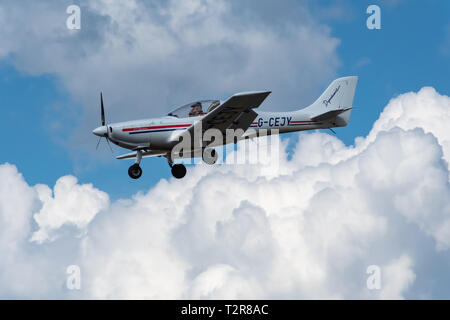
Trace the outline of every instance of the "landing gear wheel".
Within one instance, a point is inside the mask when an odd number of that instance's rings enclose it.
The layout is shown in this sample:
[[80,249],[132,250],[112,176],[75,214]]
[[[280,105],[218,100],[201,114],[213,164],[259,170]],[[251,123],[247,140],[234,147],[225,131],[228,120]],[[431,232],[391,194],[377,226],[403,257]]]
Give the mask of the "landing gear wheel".
[[138,179],[142,175],[142,171],[141,167],[137,164],[133,164],[135,165],[130,166],[128,170],[128,175],[129,173],[130,178],[134,179]]
[[211,165],[215,164],[218,158],[218,155],[215,149],[204,149],[203,151],[202,158],[204,162],[210,165]]
[[186,167],[182,164],[177,164],[173,165],[171,170],[172,174],[175,178],[179,179],[183,178],[186,174]]

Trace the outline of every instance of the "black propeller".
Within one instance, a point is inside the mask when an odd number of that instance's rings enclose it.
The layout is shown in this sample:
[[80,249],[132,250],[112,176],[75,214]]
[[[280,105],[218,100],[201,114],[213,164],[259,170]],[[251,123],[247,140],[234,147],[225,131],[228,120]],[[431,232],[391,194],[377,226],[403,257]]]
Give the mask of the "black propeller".
[[[101,109],[101,122],[102,126],[105,126],[106,124],[105,117],[104,105],[102,93],[101,91],[100,95]],[[106,126],[106,132],[104,136],[111,151],[114,154],[113,150],[109,142],[109,136],[108,129],[110,129]],[[96,148],[96,150],[98,149],[102,136],[101,136],[98,141]]]
[[101,120],[102,126],[105,126],[105,119],[104,106],[102,93],[102,91],[100,95],[101,97]]

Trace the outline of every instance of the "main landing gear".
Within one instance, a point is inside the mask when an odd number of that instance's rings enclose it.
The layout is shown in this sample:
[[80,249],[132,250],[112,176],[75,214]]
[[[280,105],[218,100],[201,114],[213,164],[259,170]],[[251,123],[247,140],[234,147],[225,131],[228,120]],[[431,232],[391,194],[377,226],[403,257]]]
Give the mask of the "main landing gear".
[[171,168],[171,172],[174,178],[180,179],[183,178],[186,174],[186,167],[182,164],[173,164],[173,162],[168,156],[168,161],[169,165]]
[[182,164],[176,164],[174,165],[173,165],[171,170],[172,174],[175,178],[179,179],[183,178],[186,174],[187,171],[185,166]]
[[[141,151],[137,151],[136,159],[135,163],[131,166],[129,167],[128,172],[129,176],[133,179],[137,179],[141,177],[143,171],[142,170],[140,166],[140,163],[142,159],[142,153]],[[183,178],[186,174],[187,171],[185,166],[182,164],[173,164],[173,162],[168,156],[168,161],[173,177],[179,179]]]

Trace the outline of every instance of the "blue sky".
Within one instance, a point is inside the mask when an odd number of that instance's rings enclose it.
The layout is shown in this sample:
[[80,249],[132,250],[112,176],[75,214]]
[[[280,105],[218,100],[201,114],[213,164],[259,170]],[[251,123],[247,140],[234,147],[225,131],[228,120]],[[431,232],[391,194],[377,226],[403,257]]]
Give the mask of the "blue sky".
[[[430,1],[425,5],[420,1],[321,1],[317,4],[310,4],[312,15],[321,23],[329,27],[331,36],[340,40],[336,52],[339,62],[335,76],[359,75],[359,81],[354,103],[358,108],[353,112],[350,126],[336,130],[338,135],[346,144],[352,144],[355,137],[366,135],[388,101],[400,93],[419,90],[422,86],[433,86],[439,93],[448,94],[450,63],[448,51],[449,1]],[[2,161],[16,164],[30,184],[43,183],[51,185],[62,175],[75,174],[81,182],[91,182],[114,197],[128,197],[140,190],[146,190],[162,178],[170,178],[170,173],[164,159],[146,159],[143,164],[144,177],[137,181],[131,181],[127,175],[128,161],[116,161],[110,154],[104,141],[98,150],[102,157],[95,155],[96,137],[92,135],[84,142],[89,148],[77,150],[76,146],[70,146],[70,136],[83,120],[80,103],[70,92],[55,72],[33,75],[25,70],[18,70],[13,62],[14,53],[0,61],[0,93],[3,113],[1,131],[5,138],[1,154]],[[371,3],[379,3],[382,13],[382,30],[368,30],[365,25],[368,15],[364,11]],[[314,87],[311,97],[316,96],[324,89],[332,77],[328,76]],[[108,95],[105,96],[107,118],[115,117],[108,110]],[[91,108],[98,109],[98,101],[92,100]],[[168,103],[160,108],[170,110],[174,106]],[[181,98],[176,101],[188,101],[192,97]],[[229,92],[223,91],[221,99],[225,98]],[[123,151],[115,148],[115,155]],[[297,135],[287,135],[295,140]],[[92,157],[95,161],[85,160]]]

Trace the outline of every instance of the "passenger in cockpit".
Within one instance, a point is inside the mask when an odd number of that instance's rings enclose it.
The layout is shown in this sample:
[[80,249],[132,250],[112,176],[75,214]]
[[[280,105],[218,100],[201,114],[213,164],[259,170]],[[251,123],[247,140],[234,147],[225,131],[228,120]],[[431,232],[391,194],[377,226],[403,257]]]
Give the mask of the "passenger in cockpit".
[[202,106],[200,102],[198,102],[191,106],[192,109],[189,113],[189,117],[192,117],[201,115],[205,114],[202,110]]

